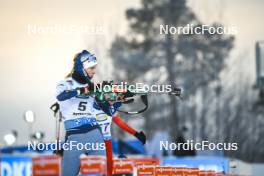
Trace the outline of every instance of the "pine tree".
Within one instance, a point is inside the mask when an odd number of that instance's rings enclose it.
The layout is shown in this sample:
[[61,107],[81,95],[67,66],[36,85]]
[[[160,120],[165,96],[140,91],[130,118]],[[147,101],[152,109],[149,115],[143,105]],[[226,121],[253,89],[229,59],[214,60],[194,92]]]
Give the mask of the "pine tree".
[[[114,66],[118,71],[117,78],[131,82],[140,81],[146,81],[149,83],[179,85],[184,88],[185,94],[192,95],[201,87],[204,91],[210,82],[218,79],[219,74],[225,65],[225,61],[233,45],[234,37],[230,35],[218,34],[211,34],[207,31],[203,34],[160,34],[161,30],[161,25],[170,27],[185,26],[190,24],[194,27],[201,27],[203,24],[186,4],[186,0],[142,0],[142,6],[136,9],[134,8],[126,10],[126,17],[129,22],[129,33],[125,36],[117,36],[112,45],[110,52],[114,62]],[[148,131],[155,124],[152,119],[156,116],[165,119],[161,122],[166,122],[165,126],[170,127],[170,133],[173,138],[181,134],[182,120],[179,116],[177,102],[175,97],[170,96],[166,98],[162,97],[157,101],[152,103],[152,108],[146,114],[146,127]],[[222,26],[216,23],[210,26],[217,27]],[[158,100],[154,96],[151,100]]]

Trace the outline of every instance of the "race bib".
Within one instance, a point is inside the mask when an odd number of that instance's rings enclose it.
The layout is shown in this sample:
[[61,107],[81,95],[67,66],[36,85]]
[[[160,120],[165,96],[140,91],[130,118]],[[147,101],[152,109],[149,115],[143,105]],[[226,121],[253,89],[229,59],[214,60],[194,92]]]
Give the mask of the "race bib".
[[111,129],[112,117],[107,115],[108,114],[102,113],[96,115],[96,119],[101,129],[103,135],[105,140],[111,139]]

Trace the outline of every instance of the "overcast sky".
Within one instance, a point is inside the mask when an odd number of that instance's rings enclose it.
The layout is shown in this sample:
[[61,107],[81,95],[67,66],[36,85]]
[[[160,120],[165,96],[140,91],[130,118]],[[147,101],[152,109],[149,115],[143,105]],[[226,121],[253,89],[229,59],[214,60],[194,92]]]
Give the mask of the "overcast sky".
[[[44,1],[36,0],[0,0],[0,57],[1,61],[0,68],[0,79],[2,87],[0,93],[0,108],[1,112],[0,117],[0,144],[4,144],[2,137],[11,130],[15,129],[19,132],[18,145],[26,141],[27,128],[23,118],[23,113],[29,109],[34,111],[36,115],[36,121],[32,130],[46,131],[46,140],[54,140],[55,126],[49,107],[55,100],[54,95],[54,90],[57,82],[64,77],[71,68],[72,64],[72,58],[76,52],[88,47],[93,52],[97,53],[100,64],[105,65],[111,63],[107,55],[110,43],[116,34],[125,34],[127,25],[124,14],[125,10],[129,7],[139,7],[139,0],[113,0],[109,1],[101,0],[94,1],[90,0],[48,0]],[[193,8],[203,22],[209,24],[214,21],[219,21],[227,25],[237,26],[238,30],[236,45],[233,53],[248,52],[249,57],[247,58],[250,66],[250,73],[254,74],[254,44],[256,40],[264,40],[263,24],[262,19],[264,7],[264,2],[261,0],[205,0],[201,1],[193,0],[189,0],[188,5]],[[38,27],[44,29],[44,27],[53,27],[53,32],[42,31],[36,34],[32,33],[34,27]],[[78,32],[68,33],[64,29],[69,30],[69,26],[80,31],[82,27],[87,27],[90,33]],[[111,67],[107,68],[104,73],[111,73]],[[96,35],[92,35],[94,30],[98,30]]]

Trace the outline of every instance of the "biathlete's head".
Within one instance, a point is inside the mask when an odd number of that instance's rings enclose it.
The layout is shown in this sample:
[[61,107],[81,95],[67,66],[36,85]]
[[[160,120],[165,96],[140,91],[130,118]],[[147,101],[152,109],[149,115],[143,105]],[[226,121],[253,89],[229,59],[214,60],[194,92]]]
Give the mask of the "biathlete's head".
[[86,82],[91,80],[95,74],[96,72],[97,60],[95,55],[93,54],[92,54],[86,50],[81,51],[83,52],[77,54],[74,59],[74,66],[73,70],[72,75],[74,78],[77,78],[77,80],[86,81]]

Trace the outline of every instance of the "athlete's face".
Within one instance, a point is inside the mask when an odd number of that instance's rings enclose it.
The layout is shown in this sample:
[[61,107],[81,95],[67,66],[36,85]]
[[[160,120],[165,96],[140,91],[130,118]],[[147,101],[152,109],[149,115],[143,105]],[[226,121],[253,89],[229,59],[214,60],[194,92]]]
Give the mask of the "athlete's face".
[[94,74],[95,76],[96,70],[96,64],[95,66],[88,68],[85,69],[86,72],[90,78],[93,78]]

